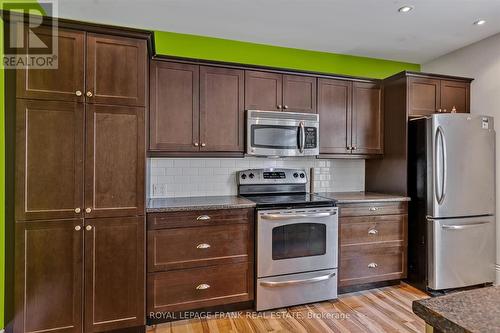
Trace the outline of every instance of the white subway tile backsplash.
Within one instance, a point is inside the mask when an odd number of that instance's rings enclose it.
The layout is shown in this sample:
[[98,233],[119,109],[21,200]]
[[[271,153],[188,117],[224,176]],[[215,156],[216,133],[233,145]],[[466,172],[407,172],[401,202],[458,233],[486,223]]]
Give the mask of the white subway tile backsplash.
[[237,186],[236,175],[237,171],[252,168],[266,168],[273,167],[314,169],[314,184],[313,188],[315,192],[332,191],[336,192],[351,191],[364,191],[365,165],[364,160],[322,160],[314,158],[294,158],[274,159],[248,157],[238,159],[234,158],[222,159],[209,158],[205,159],[173,158],[151,158],[148,162],[148,197],[208,196],[223,195],[237,195]]

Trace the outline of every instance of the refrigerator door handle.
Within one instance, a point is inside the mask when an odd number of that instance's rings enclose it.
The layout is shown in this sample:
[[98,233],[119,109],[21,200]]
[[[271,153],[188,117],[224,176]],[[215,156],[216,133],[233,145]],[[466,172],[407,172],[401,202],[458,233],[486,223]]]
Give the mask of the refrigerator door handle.
[[[438,125],[435,137],[435,148],[434,150],[435,154],[434,158],[435,164],[434,168],[436,173],[435,186],[435,193],[438,204],[440,205],[443,203],[446,193],[447,164],[446,159],[447,161],[446,144],[444,134],[442,127]],[[437,174],[441,172],[441,175]]]

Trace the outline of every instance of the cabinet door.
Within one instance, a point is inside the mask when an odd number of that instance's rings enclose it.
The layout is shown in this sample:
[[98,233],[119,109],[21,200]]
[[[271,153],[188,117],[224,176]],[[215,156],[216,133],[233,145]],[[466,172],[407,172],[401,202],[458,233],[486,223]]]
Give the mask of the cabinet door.
[[382,103],[382,92],[380,86],[376,84],[355,82],[353,85],[352,140],[352,154],[383,154],[383,115],[381,101]]
[[94,34],[88,34],[87,39],[87,54],[86,99],[87,103],[104,104],[138,106],[145,106],[146,83],[147,53],[147,46],[145,40],[114,36]]
[[144,217],[129,217],[125,218],[85,219],[85,332],[98,332],[144,325],[145,315],[145,252]]
[[443,112],[452,112],[454,108],[456,112],[463,113],[468,113],[470,108],[470,85],[468,82],[452,81],[444,81],[444,79],[441,83],[441,108]]
[[35,223],[31,222],[16,222],[15,269],[15,309],[14,332],[39,332],[76,333],[82,332],[82,296],[83,288],[82,284],[83,272],[83,224],[81,218],[72,220],[40,221]]
[[83,164],[84,124],[84,104],[67,102],[26,100],[18,99],[16,109],[16,185],[16,220],[56,219],[80,217],[83,203]]
[[312,77],[295,75],[283,75],[283,107],[284,111],[293,112],[316,113],[316,78]]
[[[57,68],[51,69],[43,69],[25,68],[17,70],[17,97],[22,98],[67,101],[83,102],[84,98],[84,47],[85,33],[83,32],[59,28],[57,37],[58,49]],[[42,26],[34,29],[38,37],[47,45],[52,38],[52,31],[47,28]],[[25,40],[27,40],[29,29],[23,29],[26,31]]]
[[318,110],[320,121],[320,154],[349,154],[350,150],[348,148],[351,144],[352,100],[352,82],[340,80],[322,79],[318,79]]
[[433,114],[440,109],[440,80],[425,78],[409,78],[409,116],[420,116]]
[[152,61],[150,68],[150,102],[149,149],[153,151],[199,151],[199,66],[194,65],[157,61]]
[[144,215],[144,183],[145,145],[144,108],[119,106],[87,105],[86,116],[86,129],[85,188],[85,217],[102,217]]
[[253,71],[245,71],[245,109],[248,110],[281,111],[282,109],[282,75],[274,73]]
[[244,148],[244,80],[244,72],[241,70],[202,66],[200,69],[200,131],[201,151],[243,152]]

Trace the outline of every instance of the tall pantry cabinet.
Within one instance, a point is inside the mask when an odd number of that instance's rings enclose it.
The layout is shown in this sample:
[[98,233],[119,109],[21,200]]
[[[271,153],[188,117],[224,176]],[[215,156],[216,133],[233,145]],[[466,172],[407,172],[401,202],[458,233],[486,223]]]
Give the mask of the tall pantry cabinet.
[[[145,224],[144,220],[145,122],[148,75],[148,33],[133,31],[78,27],[65,28],[60,22],[58,37],[58,69],[20,69],[16,70],[15,151],[14,324],[14,333],[35,332],[96,332],[144,326],[145,318]],[[43,35],[45,27],[41,26],[38,32]]]

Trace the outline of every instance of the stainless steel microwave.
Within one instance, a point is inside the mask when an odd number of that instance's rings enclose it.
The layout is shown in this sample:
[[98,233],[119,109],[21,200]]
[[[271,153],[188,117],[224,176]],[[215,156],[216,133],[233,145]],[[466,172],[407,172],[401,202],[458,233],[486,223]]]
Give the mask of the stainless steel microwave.
[[307,113],[283,112],[252,110],[248,110],[246,120],[247,127],[246,136],[246,152],[248,155],[261,156],[274,156],[278,157],[295,156],[314,156],[319,154],[319,115]]

